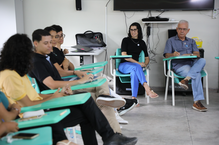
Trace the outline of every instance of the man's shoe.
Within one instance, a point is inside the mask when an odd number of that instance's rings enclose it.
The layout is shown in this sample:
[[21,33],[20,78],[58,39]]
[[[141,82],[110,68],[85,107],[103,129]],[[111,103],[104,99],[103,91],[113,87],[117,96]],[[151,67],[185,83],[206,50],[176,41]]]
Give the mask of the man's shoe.
[[183,89],[187,90],[188,88],[188,80],[184,80],[186,79],[182,80],[179,82],[179,84]]
[[135,145],[137,142],[138,141],[136,137],[127,137],[121,134],[117,133],[114,134],[114,135],[107,140],[105,141],[103,145]]
[[128,121],[127,121],[120,117],[120,116],[117,111],[116,111],[115,115],[117,120],[119,124],[128,124]]
[[[133,102],[129,102],[127,103],[122,107],[118,109],[117,110],[120,116],[123,115],[134,108],[136,106],[135,101],[131,101]],[[131,99],[134,100],[136,99]]]
[[124,98],[126,101],[126,105],[127,103],[131,104],[135,103],[136,105],[136,107],[139,103],[139,100],[137,99],[130,99]]
[[207,108],[203,106],[201,102],[199,101],[197,101],[197,102],[193,104],[192,108],[195,110],[202,112],[206,112],[207,110]]
[[116,98],[112,96],[104,95],[100,95],[96,100],[97,104],[101,105],[108,106],[115,108],[118,108],[125,105],[126,101],[124,99],[120,98]]

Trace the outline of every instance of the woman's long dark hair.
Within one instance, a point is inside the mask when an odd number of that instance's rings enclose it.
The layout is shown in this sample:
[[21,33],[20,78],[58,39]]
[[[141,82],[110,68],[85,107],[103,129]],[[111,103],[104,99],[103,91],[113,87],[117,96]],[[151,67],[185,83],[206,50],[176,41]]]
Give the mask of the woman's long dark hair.
[[21,77],[28,73],[32,67],[32,66],[33,46],[30,39],[28,38],[26,34],[16,34],[12,36],[4,43],[4,44],[3,48],[1,52],[0,69],[0,71],[2,71],[6,69],[13,70],[15,70]]
[[139,23],[135,22],[131,24],[129,28],[129,30],[128,37],[132,38],[130,31],[131,26],[136,26],[138,30],[138,39],[141,40],[143,39],[142,29]]

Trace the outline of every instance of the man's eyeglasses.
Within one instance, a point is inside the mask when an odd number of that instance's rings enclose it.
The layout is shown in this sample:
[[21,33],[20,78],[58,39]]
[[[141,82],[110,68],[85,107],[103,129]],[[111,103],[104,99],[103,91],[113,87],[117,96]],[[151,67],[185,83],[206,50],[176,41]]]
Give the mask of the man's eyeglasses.
[[181,30],[186,31],[189,29],[185,28],[176,28],[180,31],[183,31]]
[[62,34],[58,37],[61,38],[65,38],[65,34]]
[[59,35],[54,35],[56,36],[51,35],[52,39],[55,37],[57,39],[61,38],[60,37]]
[[137,31],[139,29],[130,29],[130,31]]

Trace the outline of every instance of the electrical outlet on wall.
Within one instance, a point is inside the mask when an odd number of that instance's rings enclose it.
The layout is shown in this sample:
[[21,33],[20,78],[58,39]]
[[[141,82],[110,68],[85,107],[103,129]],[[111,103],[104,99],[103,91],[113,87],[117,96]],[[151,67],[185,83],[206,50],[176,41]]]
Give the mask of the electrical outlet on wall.
[[217,18],[217,9],[214,9],[212,12],[212,18],[215,19]]

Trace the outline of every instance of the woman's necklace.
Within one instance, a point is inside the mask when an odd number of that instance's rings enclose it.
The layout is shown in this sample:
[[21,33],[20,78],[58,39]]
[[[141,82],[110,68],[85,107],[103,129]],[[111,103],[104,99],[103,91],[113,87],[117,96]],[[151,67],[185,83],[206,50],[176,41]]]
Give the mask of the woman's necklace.
[[132,42],[134,43],[138,46],[140,46],[139,42],[140,41],[136,42],[131,38]]

